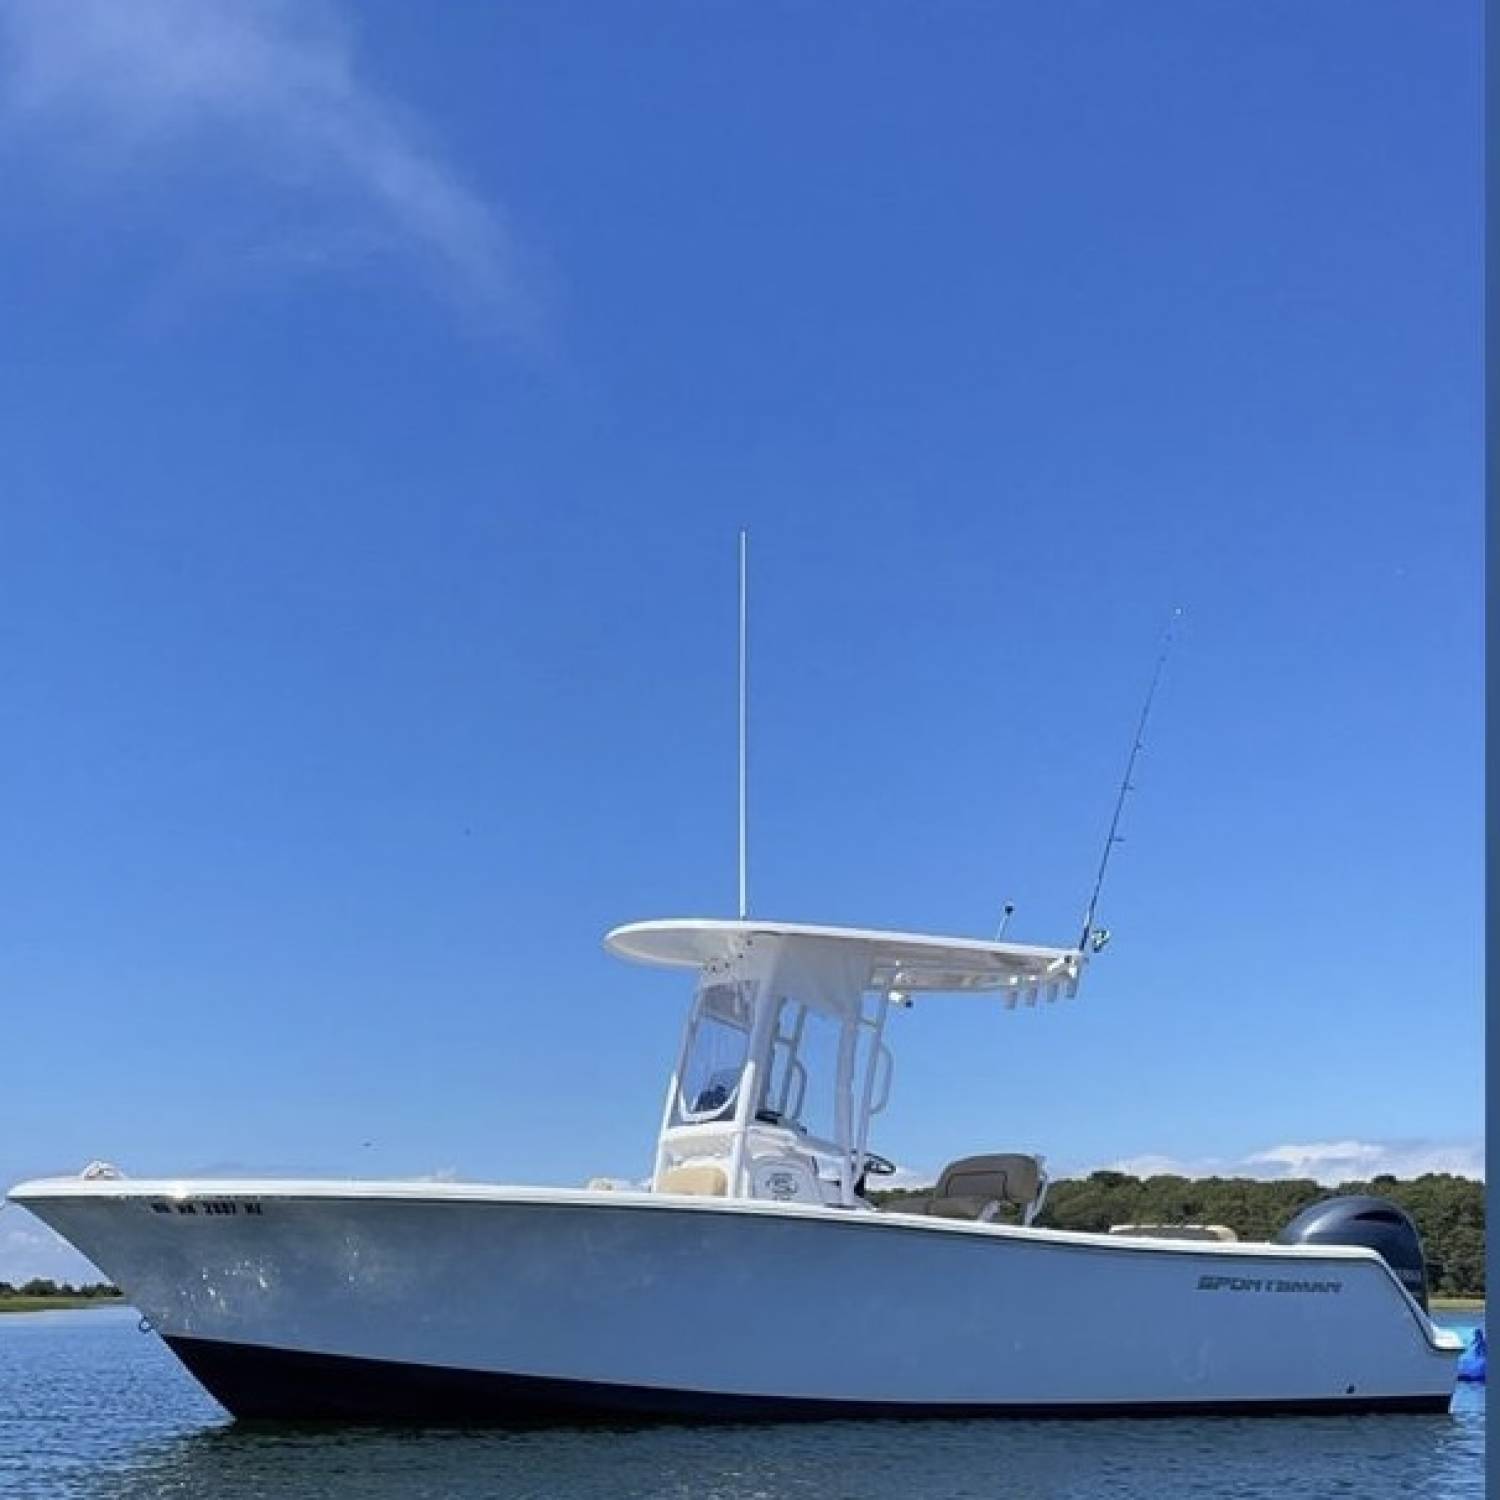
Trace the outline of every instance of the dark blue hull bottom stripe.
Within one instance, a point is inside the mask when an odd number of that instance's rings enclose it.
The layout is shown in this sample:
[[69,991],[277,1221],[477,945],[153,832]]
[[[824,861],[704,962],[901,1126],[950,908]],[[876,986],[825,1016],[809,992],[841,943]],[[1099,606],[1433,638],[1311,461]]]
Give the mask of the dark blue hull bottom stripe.
[[799,1421],[856,1418],[1093,1417],[1192,1415],[1348,1414],[1362,1412],[1443,1412],[1449,1407],[1448,1396],[1360,1396],[1274,1401],[1132,1402],[1076,1404],[952,1404],[852,1401],[742,1395],[575,1381],[335,1356],[181,1337],[165,1341],[196,1379],[235,1416],[243,1419],[524,1426],[661,1421]]

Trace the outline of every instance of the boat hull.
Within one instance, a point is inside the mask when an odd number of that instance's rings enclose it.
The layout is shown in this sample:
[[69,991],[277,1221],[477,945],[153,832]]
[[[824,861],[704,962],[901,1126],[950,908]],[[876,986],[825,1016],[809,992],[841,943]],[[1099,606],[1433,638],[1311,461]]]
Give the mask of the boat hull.
[[1443,1410],[1451,1397],[1459,1342],[1435,1330],[1377,1255],[1361,1249],[1173,1244],[827,1210],[640,1195],[422,1185],[141,1184],[33,1184],[13,1194],[110,1274],[195,1376],[235,1415],[246,1418],[503,1423],[987,1415],[1050,1416]]
[[1201,1415],[1254,1416],[1448,1411],[1448,1394],[1133,1401],[1025,1403],[884,1401],[786,1397],[588,1382],[336,1356],[170,1336],[165,1341],[191,1373],[229,1411],[244,1420],[496,1425],[513,1427],[674,1422],[686,1423],[1003,1417],[1071,1419]]

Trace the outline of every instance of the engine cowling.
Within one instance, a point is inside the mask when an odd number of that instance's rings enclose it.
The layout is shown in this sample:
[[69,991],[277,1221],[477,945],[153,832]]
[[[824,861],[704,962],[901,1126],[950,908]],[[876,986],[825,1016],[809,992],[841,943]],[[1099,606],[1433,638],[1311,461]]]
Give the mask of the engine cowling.
[[1420,1236],[1411,1217],[1395,1202],[1372,1196],[1345,1196],[1321,1201],[1302,1210],[1275,1235],[1273,1243],[1286,1244],[1365,1246],[1378,1252],[1424,1311],[1428,1309],[1428,1286],[1427,1267]]

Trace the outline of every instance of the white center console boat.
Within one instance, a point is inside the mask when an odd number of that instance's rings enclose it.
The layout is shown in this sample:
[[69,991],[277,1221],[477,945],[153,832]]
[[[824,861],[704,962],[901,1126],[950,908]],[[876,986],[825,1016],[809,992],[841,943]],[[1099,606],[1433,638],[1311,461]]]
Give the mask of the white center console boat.
[[1030,1005],[1074,994],[1089,951],[756,921],[681,920],[633,924],[611,932],[606,944],[623,958],[696,972],[697,991],[668,1089],[650,1185],[625,1191],[422,1182],[126,1179],[109,1169],[18,1186],[9,1193],[110,1275],[193,1374],[238,1417],[498,1422],[901,1416],[1440,1411],[1448,1406],[1462,1343],[1427,1317],[1420,1247],[1392,1205],[1322,1204],[1316,1226],[1295,1243],[1051,1231],[1033,1222],[1047,1184],[1036,1158],[993,1155],[953,1164],[928,1200],[881,1212],[868,1199],[870,1178],[889,1166],[871,1150],[871,1133],[893,1084],[887,1019],[913,995],[958,994],[968,1003]]

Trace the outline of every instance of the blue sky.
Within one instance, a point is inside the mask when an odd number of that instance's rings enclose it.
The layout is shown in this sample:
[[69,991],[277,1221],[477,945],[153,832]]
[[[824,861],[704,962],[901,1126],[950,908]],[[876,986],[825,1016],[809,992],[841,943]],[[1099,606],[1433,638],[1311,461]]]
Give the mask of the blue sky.
[[[1267,1171],[1477,1164],[1480,1134],[1480,7],[1388,4],[454,6],[13,0],[0,19],[0,157],[7,181],[0,426],[5,733],[0,743],[0,992],[7,1062],[0,1100],[0,1181],[109,1158],[136,1174],[217,1168],[563,1181],[644,1171],[685,997],[680,982],[605,957],[602,931],[639,916],[730,913],[734,898],[734,540],[754,537],[753,909],[760,915],[986,935],[1010,898],[1017,939],[1073,938],[1162,621],[1186,607],[1102,913],[1116,937],[1073,1004],[1012,1015],[963,999],[898,1017],[896,1093],[876,1145],[918,1170],[973,1148],[1039,1147],[1062,1171],[1124,1160]],[[61,1263],[11,1208],[0,1219],[0,1273]]]

